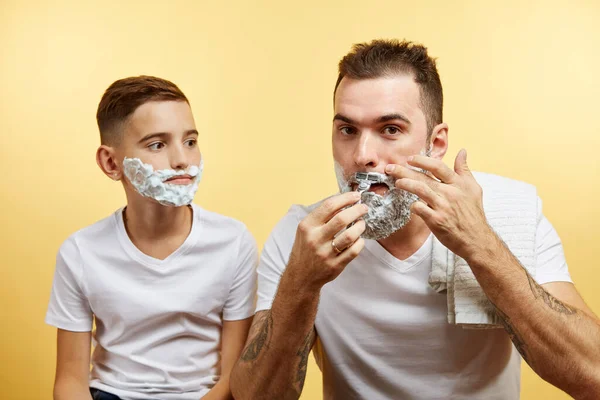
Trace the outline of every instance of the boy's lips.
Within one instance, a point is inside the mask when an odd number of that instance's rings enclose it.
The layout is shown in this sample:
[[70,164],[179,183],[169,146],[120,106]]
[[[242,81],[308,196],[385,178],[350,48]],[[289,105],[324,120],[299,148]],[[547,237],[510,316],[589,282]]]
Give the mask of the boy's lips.
[[166,180],[165,183],[176,184],[191,184],[193,181],[193,177],[189,175],[185,174],[184,175],[180,175],[174,176]]

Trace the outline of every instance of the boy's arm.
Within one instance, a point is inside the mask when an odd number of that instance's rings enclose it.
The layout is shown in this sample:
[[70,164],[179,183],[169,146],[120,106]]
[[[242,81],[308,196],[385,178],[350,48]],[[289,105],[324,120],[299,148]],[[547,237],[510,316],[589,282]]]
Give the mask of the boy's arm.
[[89,385],[90,357],[91,345],[91,332],[75,332],[59,329],[57,331],[57,360],[55,381],[54,388],[54,400],[91,400]]
[[233,321],[224,320],[223,325],[221,359],[221,375],[219,380],[215,386],[201,399],[206,400],[229,400],[234,398],[231,394],[229,383],[230,374],[234,364],[240,356],[245,343],[252,320],[252,317],[241,320]]

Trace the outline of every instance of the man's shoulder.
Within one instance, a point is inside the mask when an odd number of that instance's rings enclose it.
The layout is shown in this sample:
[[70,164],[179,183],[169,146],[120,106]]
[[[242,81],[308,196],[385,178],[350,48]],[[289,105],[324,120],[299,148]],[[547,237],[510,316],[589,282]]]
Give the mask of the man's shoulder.
[[486,216],[493,228],[504,237],[501,232],[513,232],[515,229],[520,230],[524,229],[534,235],[536,227],[541,215],[541,201],[538,196],[536,187],[529,183],[522,181],[493,174],[478,172],[473,172],[474,177],[482,188],[483,196],[483,205]]
[[536,193],[536,188],[534,185],[524,181],[484,172],[473,171],[473,176],[485,192],[486,190],[491,191],[501,191],[505,192],[515,191],[522,192],[524,191]]
[[297,204],[292,204],[284,215],[279,220],[272,230],[271,230],[269,243],[274,240],[292,243],[295,239],[296,232],[297,228],[301,221],[320,205],[325,200],[322,200],[309,205]]
[[292,204],[289,208],[285,215],[279,221],[278,225],[293,226],[294,230],[300,222],[307,216],[322,204],[326,199],[324,199],[310,205],[296,204]]

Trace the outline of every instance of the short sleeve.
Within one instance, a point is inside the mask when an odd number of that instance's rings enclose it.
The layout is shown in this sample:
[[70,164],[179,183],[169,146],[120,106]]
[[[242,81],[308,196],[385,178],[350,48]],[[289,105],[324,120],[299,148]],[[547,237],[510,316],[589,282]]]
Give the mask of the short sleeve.
[[60,329],[79,332],[87,332],[92,330],[93,320],[93,315],[87,298],[82,289],[82,278],[83,272],[80,254],[75,239],[72,237],[66,240],[59,250],[56,260],[56,264],[55,271],[49,304],[45,318],[45,322]]
[[274,228],[266,242],[263,249],[258,268],[258,297],[256,311],[266,310],[270,309],[277,291],[278,285],[281,277],[287,266],[295,238],[298,224],[306,212],[300,213],[300,206],[293,206],[288,212],[278,223]]
[[572,282],[566,261],[562,244],[560,239],[556,231],[548,220],[542,213],[542,206],[541,201],[538,197],[538,224],[536,234],[536,246],[537,258],[535,279],[539,284],[543,284],[553,282]]
[[234,277],[228,296],[223,309],[223,319],[232,321],[244,319],[250,317],[254,314],[254,309],[256,289],[256,269],[258,258],[256,242],[248,230],[245,228],[240,237],[236,260],[236,270]]

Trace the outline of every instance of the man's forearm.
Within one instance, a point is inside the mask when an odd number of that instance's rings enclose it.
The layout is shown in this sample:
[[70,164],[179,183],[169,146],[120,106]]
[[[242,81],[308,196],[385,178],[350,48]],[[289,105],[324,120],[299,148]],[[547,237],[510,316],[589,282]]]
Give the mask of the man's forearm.
[[260,324],[253,324],[253,330],[250,334],[252,338],[235,367],[231,377],[231,388],[236,400],[250,399],[254,400],[265,399],[298,399],[302,390],[306,373],[308,357],[315,339],[314,327],[319,295],[319,290],[307,290],[295,284],[293,277],[288,274],[283,274],[281,281],[271,309],[261,316]]
[[578,399],[600,398],[600,323],[596,318],[560,301],[547,292],[531,277],[501,240],[494,235],[491,245],[481,249],[467,260],[474,274],[490,301],[494,304],[501,319],[515,346],[532,369],[544,379]]

